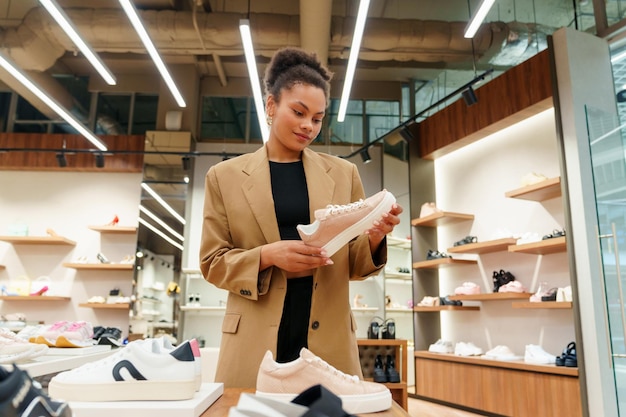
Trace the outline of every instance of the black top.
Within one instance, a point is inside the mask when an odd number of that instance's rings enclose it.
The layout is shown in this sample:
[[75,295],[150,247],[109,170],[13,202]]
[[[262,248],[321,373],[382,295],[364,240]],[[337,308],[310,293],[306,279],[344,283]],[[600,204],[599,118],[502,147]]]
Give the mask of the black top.
[[310,218],[308,192],[304,169],[302,161],[286,163],[279,163],[270,161],[270,168],[272,191],[274,202],[276,216],[279,228],[280,235],[282,240],[300,240],[296,227],[299,223],[306,225],[310,223]]

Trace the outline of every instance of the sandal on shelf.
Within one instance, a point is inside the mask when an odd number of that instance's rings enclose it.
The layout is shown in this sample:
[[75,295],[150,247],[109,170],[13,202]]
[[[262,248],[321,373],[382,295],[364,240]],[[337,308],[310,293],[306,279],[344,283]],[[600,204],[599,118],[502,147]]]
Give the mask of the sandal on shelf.
[[566,234],[564,229],[562,230],[554,229],[552,233],[543,236],[542,239],[543,240],[554,238],[562,237]]
[[477,238],[478,237],[469,235],[464,238],[458,241],[454,242],[454,246],[460,246],[473,243],[477,243]]

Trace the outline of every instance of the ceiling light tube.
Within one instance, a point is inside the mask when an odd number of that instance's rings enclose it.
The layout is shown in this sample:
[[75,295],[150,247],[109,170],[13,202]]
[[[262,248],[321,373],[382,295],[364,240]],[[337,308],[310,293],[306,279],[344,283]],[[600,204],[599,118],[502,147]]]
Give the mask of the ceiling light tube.
[[102,151],[107,151],[107,147],[102,143],[96,135],[87,128],[58,102],[42,90],[21,71],[17,66],[0,52],[0,66],[8,72],[30,91],[34,94],[63,119],[99,149]]
[[184,237],[177,232],[173,229],[157,216],[146,208],[140,205],[139,208],[140,212],[144,213],[162,227],[179,240],[184,241]]
[[39,0],[40,2],[46,9],[63,30],[70,38],[105,81],[108,85],[116,85],[116,80],[114,76],[111,72],[101,60],[83,40],[76,30],[72,23],[61,7],[57,4],[55,0]]
[[473,38],[481,24],[482,24],[486,16],[491,8],[495,2],[495,0],[483,0],[480,5],[474,16],[466,28],[464,36],[466,38]]
[[177,87],[148,34],[134,6],[130,0],[118,0],[140,38],[160,73],[163,79],[177,103],[179,107],[187,107],[184,99]]
[[255,104],[258,121],[264,144],[269,139],[269,129],[265,117],[265,110],[259,79],[251,35],[249,19],[241,19],[239,27],[243,45],[245,57]]
[[370,0],[361,0],[358,11],[355,25],[355,29],[352,42],[343,88],[337,119],[338,122],[343,122],[345,118],[355,71],[366,19],[369,6]]
[[174,217],[181,223],[184,225],[186,223],[185,219],[181,216],[150,187],[145,183],[141,183],[141,187],[149,194],[163,207]]
[[180,250],[184,250],[184,247],[180,244],[176,242],[155,227],[144,220],[140,218],[138,218],[138,222],[146,227],[161,237],[169,243]]

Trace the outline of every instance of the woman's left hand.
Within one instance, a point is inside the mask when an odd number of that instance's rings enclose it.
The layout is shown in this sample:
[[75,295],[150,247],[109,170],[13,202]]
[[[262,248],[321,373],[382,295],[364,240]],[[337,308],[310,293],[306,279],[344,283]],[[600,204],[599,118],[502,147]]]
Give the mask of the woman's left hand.
[[395,203],[389,212],[383,214],[379,220],[375,221],[372,228],[368,229],[365,233],[369,235],[370,247],[373,253],[378,247],[387,234],[391,233],[396,225],[400,223],[399,215],[404,211],[399,204]]

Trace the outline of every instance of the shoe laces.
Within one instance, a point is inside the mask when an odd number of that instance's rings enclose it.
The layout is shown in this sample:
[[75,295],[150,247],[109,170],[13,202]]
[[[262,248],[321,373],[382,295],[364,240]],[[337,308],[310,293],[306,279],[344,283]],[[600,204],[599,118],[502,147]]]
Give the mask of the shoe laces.
[[326,209],[328,215],[334,215],[341,214],[357,210],[362,208],[366,205],[363,199],[344,205],[327,205]]
[[341,378],[350,382],[356,383],[360,381],[359,377],[355,375],[350,375],[342,372],[331,365],[325,361],[318,357],[312,359],[312,363],[313,363],[323,368],[333,374]]

